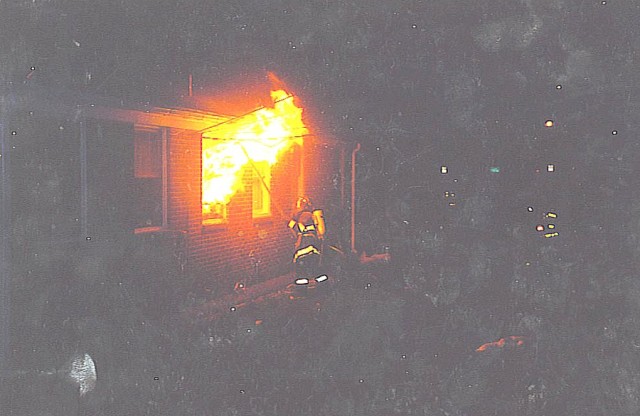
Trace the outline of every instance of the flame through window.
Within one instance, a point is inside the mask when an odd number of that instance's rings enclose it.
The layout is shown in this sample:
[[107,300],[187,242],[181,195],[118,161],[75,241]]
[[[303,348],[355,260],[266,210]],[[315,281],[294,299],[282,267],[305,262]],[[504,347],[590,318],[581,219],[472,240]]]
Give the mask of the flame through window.
[[304,137],[309,132],[302,119],[302,108],[297,107],[293,96],[281,89],[270,92],[274,107],[260,108],[244,116],[233,119],[203,133],[202,150],[202,210],[204,219],[216,222],[224,221],[226,217],[226,206],[236,193],[243,190],[242,176],[244,167],[249,166],[253,171],[253,177],[261,182],[253,184],[254,191],[262,192],[254,203],[254,215],[263,216],[269,213],[268,203],[270,199],[263,191],[269,194],[270,167],[274,165],[285,150],[296,144],[301,145]]

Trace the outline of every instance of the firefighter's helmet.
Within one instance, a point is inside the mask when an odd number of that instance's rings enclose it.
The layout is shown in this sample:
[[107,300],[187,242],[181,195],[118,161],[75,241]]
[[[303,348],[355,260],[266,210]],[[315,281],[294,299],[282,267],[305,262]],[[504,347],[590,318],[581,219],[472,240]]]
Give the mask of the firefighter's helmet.
[[301,196],[303,197],[299,197],[296,203],[296,209],[300,210],[304,209],[308,209],[312,210],[313,205],[312,204],[311,199],[305,196]]

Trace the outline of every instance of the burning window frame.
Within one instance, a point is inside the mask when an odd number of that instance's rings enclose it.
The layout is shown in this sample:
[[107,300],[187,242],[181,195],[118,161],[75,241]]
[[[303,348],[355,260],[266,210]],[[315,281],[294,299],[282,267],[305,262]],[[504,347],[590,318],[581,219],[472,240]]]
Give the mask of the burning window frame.
[[272,217],[272,209],[271,204],[272,200],[271,195],[271,183],[272,169],[267,162],[256,162],[253,167],[254,168],[252,178],[252,216],[254,219]]
[[[272,217],[274,200],[271,187],[272,169],[279,162],[287,150],[297,146],[303,147],[303,138],[310,133],[302,118],[303,108],[298,107],[294,102],[296,96],[281,89],[271,91],[273,107],[259,107],[242,116],[232,118],[209,129],[201,135],[202,151],[201,177],[202,181],[202,226],[224,224],[228,223],[229,205],[236,194],[251,191],[251,215],[254,220],[264,219]],[[211,197],[210,182],[221,179],[222,185],[230,188],[226,194],[218,195],[212,200],[206,201]],[[216,167],[226,165],[236,168],[232,175],[232,181],[222,175],[215,174]],[[217,162],[214,154],[216,145],[221,147]],[[263,200],[262,206],[257,206],[256,194]],[[251,173],[251,179],[245,178],[248,168]],[[212,160],[208,164],[204,161],[208,158]]]

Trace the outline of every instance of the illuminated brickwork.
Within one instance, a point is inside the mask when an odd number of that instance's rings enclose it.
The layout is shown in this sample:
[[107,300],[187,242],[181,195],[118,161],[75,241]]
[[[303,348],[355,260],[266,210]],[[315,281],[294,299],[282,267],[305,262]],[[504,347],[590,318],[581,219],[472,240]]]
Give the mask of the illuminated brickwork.
[[226,221],[222,224],[203,224],[201,204],[201,142],[195,134],[173,131],[169,143],[168,171],[169,181],[168,222],[171,229],[187,231],[187,244],[189,267],[194,271],[215,280],[215,286],[232,289],[237,280],[257,281],[288,271],[293,241],[285,227],[296,197],[300,165],[300,148],[294,148],[283,155],[271,171],[272,216],[265,218],[252,219],[252,196],[253,168],[247,164],[243,171],[243,190],[234,195],[227,207],[228,213]]

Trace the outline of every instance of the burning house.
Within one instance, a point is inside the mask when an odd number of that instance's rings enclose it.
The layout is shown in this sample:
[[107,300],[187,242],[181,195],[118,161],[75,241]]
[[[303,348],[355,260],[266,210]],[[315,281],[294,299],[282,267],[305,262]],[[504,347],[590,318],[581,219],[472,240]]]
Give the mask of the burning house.
[[74,257],[89,257],[101,260],[83,268],[74,266],[78,274],[100,266],[106,257],[122,269],[134,267],[145,277],[145,285],[153,290],[156,271],[176,277],[198,275],[203,285],[221,292],[230,291],[238,280],[255,281],[289,271],[293,243],[285,224],[298,195],[309,194],[324,208],[334,237],[343,241],[341,227],[346,205],[345,152],[349,150],[339,141],[323,137],[305,120],[302,102],[290,91],[278,88],[271,91],[271,102],[237,114],[190,109],[127,105],[105,100],[46,92],[26,87],[2,95],[2,205],[4,283],[11,277],[47,273]]

